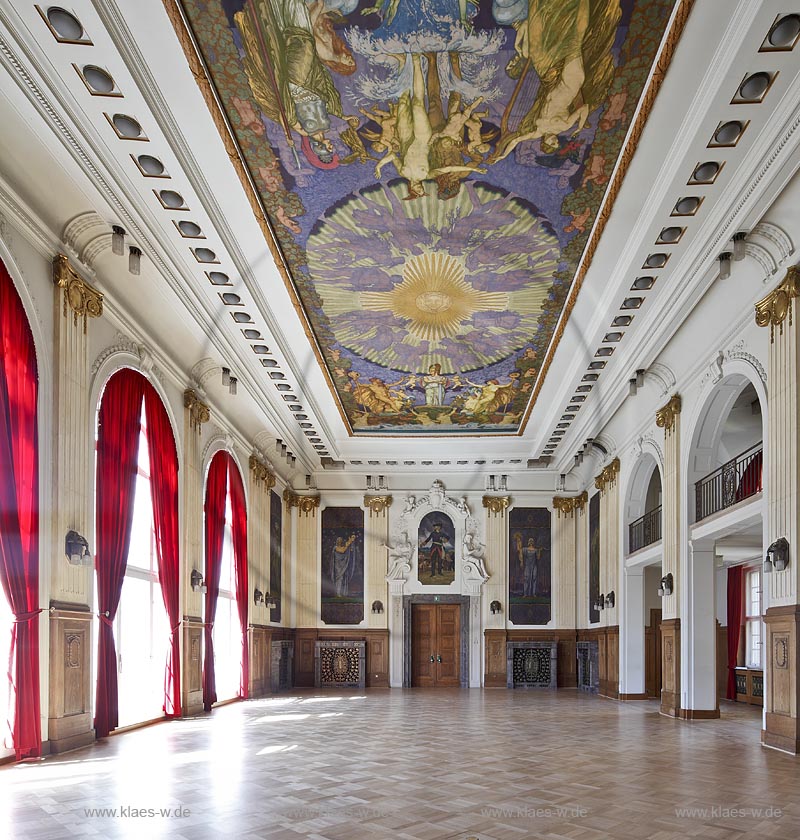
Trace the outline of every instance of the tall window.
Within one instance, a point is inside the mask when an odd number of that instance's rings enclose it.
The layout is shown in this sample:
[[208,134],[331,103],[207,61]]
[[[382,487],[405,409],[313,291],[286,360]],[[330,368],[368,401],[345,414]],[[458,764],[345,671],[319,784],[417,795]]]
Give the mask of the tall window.
[[762,606],[761,591],[761,569],[757,567],[746,572],[745,577],[745,615],[746,635],[745,666],[752,668],[762,668],[763,627],[761,613]]
[[231,699],[238,696],[241,664],[241,630],[238,616],[235,586],[235,567],[232,532],[232,511],[230,485],[229,480],[226,495],[225,520],[219,589],[213,633],[216,686],[218,701]]
[[125,726],[163,716],[164,670],[168,649],[169,628],[158,575],[150,475],[150,467],[144,406],[141,416],[132,530],[124,581],[114,627],[118,665],[119,725]]

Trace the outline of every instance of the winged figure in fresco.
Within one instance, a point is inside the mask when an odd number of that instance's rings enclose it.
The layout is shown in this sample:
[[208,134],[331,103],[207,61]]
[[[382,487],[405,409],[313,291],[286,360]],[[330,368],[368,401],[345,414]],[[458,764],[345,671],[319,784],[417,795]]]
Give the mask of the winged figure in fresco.
[[[542,151],[549,154],[559,149],[559,135],[570,132],[574,137],[583,129],[590,114],[605,101],[615,72],[612,50],[621,13],[619,0],[493,0],[493,12],[497,23],[513,26],[516,31],[515,54],[506,69],[507,75],[518,80],[501,122],[502,136],[489,162],[496,162],[506,157],[523,141],[541,138]],[[522,117],[514,128],[508,126],[521,111]],[[531,70],[539,78],[537,88]]]
[[299,167],[294,133],[300,135],[302,151],[309,162],[319,169],[333,169],[340,163],[329,135],[332,116],[344,119],[341,98],[332,78],[330,66],[340,73],[351,74],[355,69],[355,61],[344,43],[334,32],[325,2],[334,2],[333,10],[352,11],[357,0],[317,0],[310,6],[303,0],[248,0],[242,11],[236,13],[235,20],[241,35],[245,51],[244,66],[252,92],[263,114],[280,126]]

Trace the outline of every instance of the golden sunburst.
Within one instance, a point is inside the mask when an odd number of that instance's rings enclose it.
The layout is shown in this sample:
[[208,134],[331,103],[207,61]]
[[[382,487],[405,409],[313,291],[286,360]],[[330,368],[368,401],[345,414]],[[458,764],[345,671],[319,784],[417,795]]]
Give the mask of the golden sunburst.
[[457,259],[446,252],[410,256],[403,267],[402,280],[389,292],[370,292],[360,294],[361,305],[365,310],[380,311],[390,310],[397,317],[407,322],[408,331],[418,339],[429,341],[432,346],[444,338],[457,335],[463,322],[478,311],[501,311],[508,308],[508,294],[476,290],[465,278],[465,266]]

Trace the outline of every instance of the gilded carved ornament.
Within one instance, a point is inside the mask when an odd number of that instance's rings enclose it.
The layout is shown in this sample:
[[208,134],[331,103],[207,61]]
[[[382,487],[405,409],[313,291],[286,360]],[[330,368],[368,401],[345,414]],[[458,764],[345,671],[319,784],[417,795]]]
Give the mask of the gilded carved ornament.
[[608,486],[613,486],[620,471],[620,461],[616,457],[612,462],[603,469],[599,475],[595,477],[595,487],[603,493]]
[[370,516],[376,515],[377,516],[385,514],[391,505],[393,500],[391,495],[386,495],[374,496],[364,495],[364,505],[370,510]]
[[665,435],[669,435],[674,429],[677,415],[681,412],[682,401],[680,396],[676,394],[669,401],[666,405],[657,410],[656,415],[656,425],[660,428],[664,428]]
[[276,477],[257,456],[251,455],[249,461],[249,467],[254,480],[258,484],[264,484],[266,490],[268,490],[274,487],[276,483]]
[[483,507],[486,508],[490,515],[504,515],[504,514],[510,503],[510,496],[483,496],[482,501]]
[[576,511],[583,510],[585,505],[588,500],[588,493],[585,491],[578,496],[572,497],[553,497],[553,508],[558,511],[559,519],[562,515],[572,517]]
[[79,316],[83,318],[83,331],[86,335],[88,317],[96,318],[101,316],[103,311],[103,294],[90,285],[79,276],[70,263],[69,259],[63,254],[57,254],[53,261],[53,280],[55,285],[63,291],[63,316],[67,317],[68,307],[73,311],[73,323],[77,326]]
[[320,504],[320,496],[302,495],[297,494],[286,488],[283,494],[283,500],[289,508],[297,507],[302,514],[309,515],[314,515],[316,510]]
[[781,335],[783,331],[783,322],[788,317],[789,326],[792,326],[792,300],[800,295],[800,266],[790,266],[787,271],[785,278],[777,288],[755,304],[755,320],[757,325],[761,327],[770,326],[771,343],[774,343],[775,326],[779,327]]
[[196,430],[199,434],[202,425],[210,420],[210,410],[207,404],[200,399],[194,389],[189,388],[184,391],[184,407],[189,410],[191,428]]

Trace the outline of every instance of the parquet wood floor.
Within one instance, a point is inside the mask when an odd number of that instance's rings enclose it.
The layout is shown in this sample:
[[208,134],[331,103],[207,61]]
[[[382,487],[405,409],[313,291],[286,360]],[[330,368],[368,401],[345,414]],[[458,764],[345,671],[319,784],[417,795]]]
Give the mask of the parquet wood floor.
[[[721,720],[686,723],[660,716],[652,701],[622,704],[569,691],[465,691],[454,689],[328,694],[300,693],[218,707],[211,716],[162,724],[122,734],[69,754],[0,769],[0,837],[39,840],[67,838],[132,838],[308,840],[567,840],[646,840],[780,838],[795,840],[800,834],[800,760],[759,746],[760,709],[725,703]],[[89,809],[118,809],[102,815]]]

